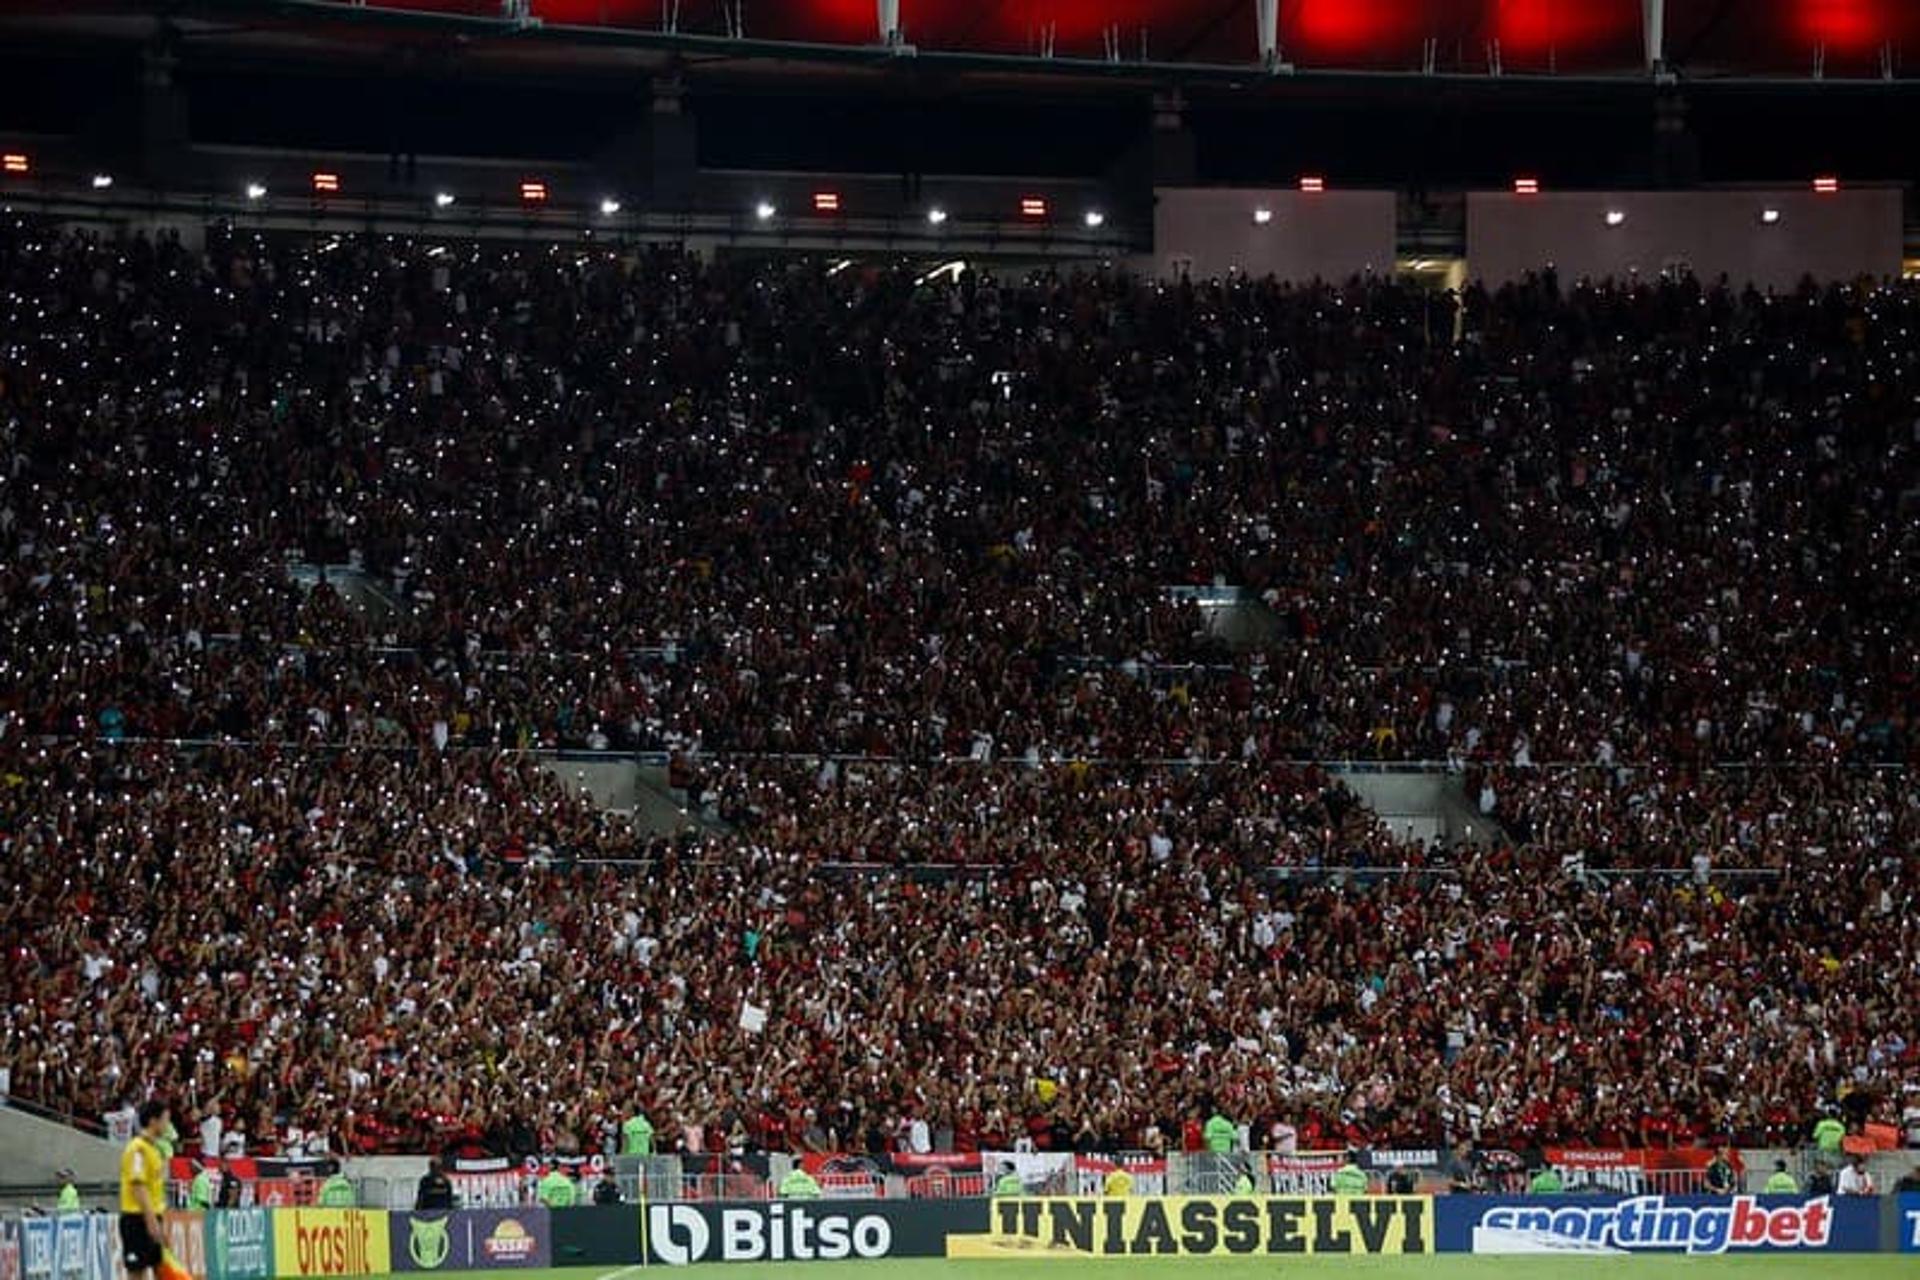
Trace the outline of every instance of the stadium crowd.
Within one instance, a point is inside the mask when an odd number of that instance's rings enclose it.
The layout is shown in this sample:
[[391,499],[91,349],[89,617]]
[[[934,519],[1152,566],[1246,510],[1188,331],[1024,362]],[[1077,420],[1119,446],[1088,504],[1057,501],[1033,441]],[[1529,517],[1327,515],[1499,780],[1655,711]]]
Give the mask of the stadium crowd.
[[[372,238],[110,242],[23,221],[0,230],[0,839],[6,877],[0,1057],[15,1097],[86,1114],[159,1091],[195,1115],[216,1108],[264,1150],[293,1127],[366,1149],[437,1144],[470,1129],[503,1146],[590,1147],[637,1105],[679,1145],[871,1148],[916,1116],[960,1145],[1153,1146],[1211,1108],[1333,1142],[1786,1140],[1824,1107],[1920,1129],[1920,912],[1915,912],[1914,569],[1920,550],[1920,292],[1890,288],[1745,295],[1683,281],[1435,295],[1390,283],[1152,285],[1117,274],[920,284],[911,274],[597,249],[491,248]],[[1444,760],[1503,834],[1491,847],[1438,848],[1393,836],[1312,759]],[[551,747],[673,751],[708,822],[693,833],[653,834],[568,792],[526,752]],[[1228,647],[1169,585],[1244,585],[1268,625],[1259,644]],[[354,570],[311,587],[290,566],[333,562]]]

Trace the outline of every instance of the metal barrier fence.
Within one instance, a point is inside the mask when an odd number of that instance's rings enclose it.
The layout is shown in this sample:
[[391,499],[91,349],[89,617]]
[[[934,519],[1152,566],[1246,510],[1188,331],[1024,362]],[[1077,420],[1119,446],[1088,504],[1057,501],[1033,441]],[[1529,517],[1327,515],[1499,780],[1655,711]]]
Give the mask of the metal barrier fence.
[[[1078,1196],[1101,1194],[1106,1174],[1116,1168],[1130,1173],[1134,1193],[1215,1196],[1240,1194],[1327,1195],[1342,1158],[1333,1152],[1292,1155],[1264,1152],[1124,1152],[1095,1157],[1040,1153],[987,1153],[980,1169],[885,1173],[878,1167],[817,1173],[824,1197],[840,1200],[960,1200],[989,1196],[1007,1158],[1015,1159],[1027,1194]],[[576,1182],[576,1203],[597,1203],[603,1182],[626,1204],[766,1201],[777,1198],[780,1181],[797,1163],[790,1155],[757,1156],[730,1171],[714,1171],[677,1156],[611,1158],[603,1169],[587,1172]],[[1704,1168],[1646,1168],[1631,1164],[1614,1167],[1558,1167],[1566,1193],[1692,1195],[1707,1193]],[[523,1168],[487,1174],[454,1175],[457,1205],[463,1208],[509,1208],[537,1203],[538,1177]],[[1806,1148],[1743,1150],[1736,1190],[1759,1192],[1777,1160],[1785,1160],[1801,1189],[1808,1189],[1817,1165],[1836,1175],[1842,1159]],[[313,1204],[318,1188],[317,1180],[283,1179],[243,1183],[238,1203],[270,1207]],[[417,1180],[364,1175],[353,1179],[358,1208],[413,1209]],[[1920,1151],[1875,1152],[1867,1165],[1881,1193],[1887,1193],[1920,1162]],[[1516,1164],[1486,1188],[1504,1194],[1524,1194],[1532,1169]],[[1413,1166],[1417,1191],[1444,1192],[1445,1177],[1436,1166]],[[1370,1193],[1387,1191],[1385,1168],[1366,1168]],[[187,1183],[171,1184],[170,1199],[177,1206],[187,1205]]]

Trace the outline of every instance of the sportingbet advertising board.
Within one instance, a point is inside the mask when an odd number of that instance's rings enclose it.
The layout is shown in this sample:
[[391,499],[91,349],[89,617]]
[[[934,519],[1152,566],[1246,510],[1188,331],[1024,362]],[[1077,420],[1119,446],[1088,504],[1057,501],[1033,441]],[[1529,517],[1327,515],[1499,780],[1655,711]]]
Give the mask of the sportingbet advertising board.
[[1679,1253],[1699,1255],[1804,1251],[1869,1252],[1879,1249],[1880,1211],[1876,1200],[1826,1197],[1760,1196],[1445,1197],[1436,1202],[1436,1242],[1440,1251],[1488,1253]]

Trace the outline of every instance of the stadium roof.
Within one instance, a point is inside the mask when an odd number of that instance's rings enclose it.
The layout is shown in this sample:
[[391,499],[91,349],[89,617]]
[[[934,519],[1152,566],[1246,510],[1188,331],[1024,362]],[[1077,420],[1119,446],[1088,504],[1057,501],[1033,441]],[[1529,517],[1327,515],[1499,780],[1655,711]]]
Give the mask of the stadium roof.
[[[1673,73],[1692,80],[1751,78],[1841,81],[1907,79],[1920,62],[1920,4],[1912,0],[896,0],[900,41],[921,57],[964,64],[1016,60],[1033,71],[1104,62],[1117,70],[1244,71],[1262,65],[1261,12],[1272,7],[1276,62],[1297,73],[1373,73],[1634,78],[1649,72],[1644,9],[1664,12],[1662,60]],[[698,51],[724,46],[739,54],[797,60],[871,57],[882,42],[880,0],[349,0],[180,0],[165,6],[97,0],[28,0],[13,11],[36,11],[53,23],[124,12],[242,21],[253,35],[337,37],[352,27],[457,31],[465,38],[512,37]]]

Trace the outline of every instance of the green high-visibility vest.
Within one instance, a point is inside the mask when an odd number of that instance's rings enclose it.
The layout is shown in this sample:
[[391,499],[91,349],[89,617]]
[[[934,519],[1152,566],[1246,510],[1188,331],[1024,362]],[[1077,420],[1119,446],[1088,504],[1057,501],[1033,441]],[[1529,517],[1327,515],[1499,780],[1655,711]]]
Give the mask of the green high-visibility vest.
[[1845,1125],[1835,1117],[1824,1117],[1813,1126],[1813,1138],[1818,1148],[1824,1153],[1837,1153],[1841,1151],[1846,1133]]
[[802,1167],[795,1167],[783,1177],[778,1186],[778,1193],[781,1198],[794,1199],[817,1199],[821,1197],[822,1189],[816,1179]]
[[1025,1188],[1023,1181],[1016,1172],[1008,1172],[999,1176],[994,1185],[993,1196],[1019,1196],[1024,1194]]
[[60,1188],[56,1202],[56,1211],[63,1214],[80,1212],[82,1208],[81,1198],[77,1187],[71,1184],[66,1184]]
[[1367,1194],[1368,1182],[1366,1173],[1356,1164],[1350,1162],[1340,1167],[1331,1178],[1331,1192],[1337,1196],[1354,1196]]
[[210,1172],[202,1168],[195,1176],[190,1185],[188,1200],[188,1208],[194,1210],[205,1210],[213,1208],[214,1196]]
[[1209,1151],[1215,1153],[1224,1153],[1232,1151],[1237,1138],[1237,1129],[1233,1122],[1216,1112],[1206,1123],[1203,1130],[1204,1143]]
[[537,1191],[537,1197],[540,1204],[549,1208],[573,1207],[576,1199],[576,1189],[572,1180],[558,1169],[550,1171],[539,1180]]
[[356,1196],[352,1183],[342,1174],[336,1173],[328,1178],[321,1187],[318,1198],[318,1203],[321,1207],[338,1208],[351,1208],[355,1206]]
[[1766,1194],[1797,1194],[1799,1190],[1797,1181],[1792,1174],[1784,1170],[1778,1170],[1769,1176],[1763,1188]]
[[654,1127],[644,1114],[637,1114],[624,1122],[621,1129],[622,1137],[622,1154],[627,1155],[649,1156],[653,1154]]
[[1562,1193],[1564,1187],[1560,1176],[1554,1168],[1549,1167],[1534,1175],[1529,1184],[1529,1193],[1537,1195],[1554,1194]]

